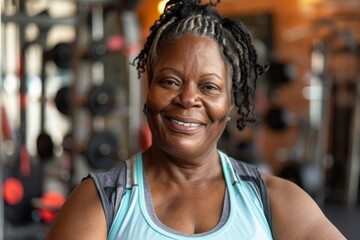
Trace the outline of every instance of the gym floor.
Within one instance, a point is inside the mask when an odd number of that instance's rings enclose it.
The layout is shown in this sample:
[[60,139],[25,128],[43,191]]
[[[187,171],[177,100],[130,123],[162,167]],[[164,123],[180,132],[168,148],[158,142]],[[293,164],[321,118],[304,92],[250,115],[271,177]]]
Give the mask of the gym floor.
[[357,207],[351,208],[336,204],[326,204],[322,209],[325,214],[329,219],[343,234],[348,240],[353,240],[360,239],[360,206],[358,205]]

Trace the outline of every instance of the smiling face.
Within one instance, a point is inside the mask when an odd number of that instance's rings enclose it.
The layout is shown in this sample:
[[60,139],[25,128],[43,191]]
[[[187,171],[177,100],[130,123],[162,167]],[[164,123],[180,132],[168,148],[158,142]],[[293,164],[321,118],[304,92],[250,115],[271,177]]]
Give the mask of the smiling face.
[[197,37],[190,35],[184,35],[178,39],[167,42],[162,47],[154,65],[152,77],[149,88],[147,99],[147,117],[153,138],[153,146],[169,154],[188,155],[192,156],[209,153],[215,151],[217,142],[224,129],[232,106],[231,97],[231,78],[224,59],[216,42],[206,37]]

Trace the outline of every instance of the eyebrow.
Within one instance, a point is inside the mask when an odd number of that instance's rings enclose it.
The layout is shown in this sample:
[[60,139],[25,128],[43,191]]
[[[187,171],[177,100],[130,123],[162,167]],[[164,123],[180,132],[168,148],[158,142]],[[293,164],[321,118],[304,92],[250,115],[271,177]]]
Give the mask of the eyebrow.
[[220,76],[215,73],[207,73],[209,74],[205,74],[201,75],[201,77],[214,76],[220,80],[223,81],[223,80]]
[[176,75],[181,76],[182,76],[181,72],[174,68],[170,67],[165,67],[161,69],[160,72],[160,73],[166,70],[169,70],[175,73]]
[[[176,69],[171,67],[165,67],[161,69],[160,72],[162,72],[166,70],[169,70],[175,73],[176,75],[181,76],[182,76],[182,73]],[[223,81],[223,80],[218,74],[214,73],[209,73],[201,75],[201,77],[214,76],[220,80]]]

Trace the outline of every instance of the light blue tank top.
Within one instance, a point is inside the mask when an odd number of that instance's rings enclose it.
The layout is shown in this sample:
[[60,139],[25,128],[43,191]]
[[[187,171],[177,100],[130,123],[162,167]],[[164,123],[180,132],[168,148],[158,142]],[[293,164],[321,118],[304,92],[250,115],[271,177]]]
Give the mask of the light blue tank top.
[[146,184],[143,173],[142,154],[140,153],[126,162],[126,184],[120,204],[119,209],[115,214],[108,235],[108,239],[113,240],[117,239],[126,240],[167,240],[171,239],[184,240],[194,239],[203,240],[217,239],[220,240],[244,239],[249,240],[253,239],[260,240],[272,239],[272,236],[269,224],[264,213],[262,199],[259,193],[258,187],[251,181],[241,179],[235,172],[232,164],[227,156],[219,151],[226,183],[230,207],[228,215],[223,224],[216,228],[208,232],[197,234],[185,234],[169,228],[158,221],[154,220],[154,214],[149,213],[149,204],[146,200],[145,191]]

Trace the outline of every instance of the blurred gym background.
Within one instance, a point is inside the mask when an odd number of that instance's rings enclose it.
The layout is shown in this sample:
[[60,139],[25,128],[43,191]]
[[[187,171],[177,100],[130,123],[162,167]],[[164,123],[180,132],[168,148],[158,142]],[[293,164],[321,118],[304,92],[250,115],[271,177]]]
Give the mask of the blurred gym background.
[[[88,172],[108,168],[149,146],[151,137],[142,110],[146,93],[146,80],[138,78],[136,70],[129,64],[138,53],[148,34],[148,29],[161,13],[166,1],[154,0],[1,0],[0,163],[0,185],[2,196],[0,207],[0,239],[45,239],[46,233],[66,197]],[[223,0],[218,8],[223,15],[243,20],[253,33],[261,62],[270,64],[270,70],[259,81],[256,97],[257,112],[261,119],[258,123],[251,124],[242,132],[237,132],[234,121],[229,123],[218,147],[236,158],[258,165],[260,169],[295,182],[311,195],[330,219],[348,239],[359,239],[360,205],[359,179],[360,165],[360,0]]]

